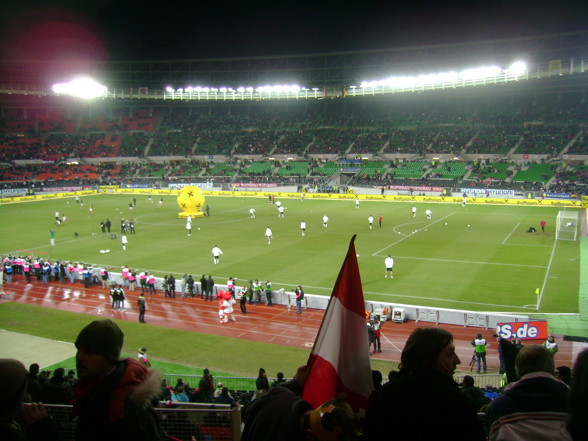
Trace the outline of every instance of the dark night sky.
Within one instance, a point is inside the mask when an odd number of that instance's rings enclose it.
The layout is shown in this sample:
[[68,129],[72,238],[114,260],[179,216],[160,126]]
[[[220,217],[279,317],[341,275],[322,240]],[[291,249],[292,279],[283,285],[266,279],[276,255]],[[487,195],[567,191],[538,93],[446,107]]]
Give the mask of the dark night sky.
[[40,58],[53,59],[82,57],[93,60],[149,60],[281,55],[349,51],[463,42],[548,34],[588,29],[587,1],[558,0],[430,1],[423,0],[351,2],[347,0],[335,2],[299,0],[217,1],[141,0],[0,0],[0,58]]

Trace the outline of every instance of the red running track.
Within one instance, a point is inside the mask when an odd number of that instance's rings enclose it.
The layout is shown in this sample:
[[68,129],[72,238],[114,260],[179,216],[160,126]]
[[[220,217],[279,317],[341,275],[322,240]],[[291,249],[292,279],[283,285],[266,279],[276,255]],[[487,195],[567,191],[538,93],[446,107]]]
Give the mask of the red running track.
[[[183,298],[177,293],[175,299],[165,298],[162,291],[158,290],[157,295],[147,296],[146,326],[158,326],[223,336],[279,345],[311,349],[324,314],[324,310],[308,309],[299,314],[283,305],[276,305],[272,307],[247,305],[247,315],[241,315],[237,303],[234,315],[237,321],[224,324],[219,323],[218,312],[218,301],[207,302],[200,298]],[[125,290],[126,298],[124,311],[116,311],[111,308],[109,290],[97,285],[87,289],[80,283],[71,284],[68,279],[66,284],[51,282],[46,286],[31,277],[31,283],[27,283],[23,276],[13,276],[13,283],[4,284],[5,298],[0,298],[0,303],[14,302],[76,312],[101,317],[132,321],[138,321],[138,310],[136,305],[140,290],[133,292]],[[407,338],[416,327],[436,326],[434,323],[409,321],[403,324],[387,322],[382,325],[382,352],[374,354],[371,358],[387,361],[399,361],[401,351]],[[441,325],[453,333],[457,352],[462,362],[459,370],[468,370],[473,351],[470,343],[480,329],[449,325]],[[556,356],[556,365],[564,364],[571,366],[580,348],[574,347],[573,343],[558,339],[560,349]],[[492,336],[493,330],[481,331],[489,343],[487,358],[489,373],[498,373],[499,363],[496,344]]]

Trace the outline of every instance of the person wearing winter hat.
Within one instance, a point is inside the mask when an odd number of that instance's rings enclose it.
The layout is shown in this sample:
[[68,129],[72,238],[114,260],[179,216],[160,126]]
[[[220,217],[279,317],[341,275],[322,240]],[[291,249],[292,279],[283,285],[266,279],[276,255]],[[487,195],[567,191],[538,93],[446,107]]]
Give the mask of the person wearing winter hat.
[[263,389],[266,393],[267,392],[269,388],[269,382],[266,373],[265,369],[261,368],[259,370],[259,375],[257,379],[256,380],[256,387],[258,391]]
[[78,417],[75,439],[87,441],[100,440],[137,439],[153,441],[161,439],[158,419],[151,402],[158,397],[162,377],[161,372],[149,369],[141,362],[132,358],[120,359],[124,338],[124,334],[117,324],[109,319],[95,320],[81,330],[75,342],[77,350],[76,363],[79,380],[75,393],[74,415]]
[[[2,379],[2,387],[0,387],[0,440],[9,441],[27,439],[31,441],[41,440],[56,441],[61,439],[47,413],[42,403],[23,403],[27,388],[27,382],[28,372],[24,365],[18,360],[6,358],[0,358],[0,379]],[[19,421],[23,426],[22,428],[16,421],[17,412],[19,415]]]

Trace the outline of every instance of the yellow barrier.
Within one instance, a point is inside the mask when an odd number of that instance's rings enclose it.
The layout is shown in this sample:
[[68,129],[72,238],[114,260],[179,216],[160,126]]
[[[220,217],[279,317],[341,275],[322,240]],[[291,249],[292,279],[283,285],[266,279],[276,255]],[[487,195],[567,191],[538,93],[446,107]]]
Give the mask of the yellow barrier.
[[[361,200],[405,202],[451,203],[460,204],[463,202],[463,197],[443,196],[421,196],[399,195],[376,195],[354,194],[309,193],[305,193],[304,199]],[[484,204],[495,205],[507,205],[530,206],[553,207],[588,208],[588,198],[582,201],[575,199],[561,199],[557,200],[549,199],[523,199],[472,197],[467,197],[467,204],[471,204],[480,205]],[[269,192],[265,191],[261,192],[243,191],[221,191],[217,192],[207,191],[202,192],[207,196],[250,197],[261,197],[266,198],[273,195],[276,199],[281,198],[300,198],[300,192]]]
[[2,199],[2,203],[12,203],[33,201],[46,200],[56,199],[63,198],[78,196],[83,196],[94,195],[98,194],[97,190],[85,190],[81,191],[61,193],[55,193],[39,194],[30,196],[26,196],[5,198]]
[[[462,197],[444,196],[425,196],[391,195],[340,194],[325,193],[305,193],[304,199],[356,200],[354,199],[377,201],[406,202],[451,203],[460,204],[464,201]],[[487,204],[492,205],[507,205],[551,207],[588,208],[588,198],[583,196],[582,201],[575,199],[563,199],[559,200],[547,199],[518,199],[502,198],[468,197],[466,203],[477,205]],[[251,197],[267,198],[271,196],[278,198],[300,198],[300,192],[274,192],[262,191],[258,192],[248,191],[203,191],[204,196]],[[16,197],[3,198],[1,203],[10,203],[61,198],[86,195],[97,195],[97,190],[85,190],[83,191]],[[109,188],[111,194],[140,194],[158,196],[173,195],[177,196],[182,189],[165,190],[159,189],[133,189],[111,188],[117,186],[102,186]]]

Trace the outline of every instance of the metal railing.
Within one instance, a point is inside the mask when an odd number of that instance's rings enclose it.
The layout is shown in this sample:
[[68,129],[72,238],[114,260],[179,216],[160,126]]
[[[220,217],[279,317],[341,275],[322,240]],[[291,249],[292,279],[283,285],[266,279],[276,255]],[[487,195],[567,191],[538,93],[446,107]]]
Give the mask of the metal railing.
[[[240,412],[238,408],[231,409],[227,406],[196,403],[173,403],[171,408],[166,403],[162,403],[155,410],[159,417],[160,424],[161,440],[165,441],[172,437],[180,439],[199,439],[221,441],[239,441],[241,425]],[[74,441],[77,420],[72,417],[72,406],[60,405],[44,405],[63,441]]]

